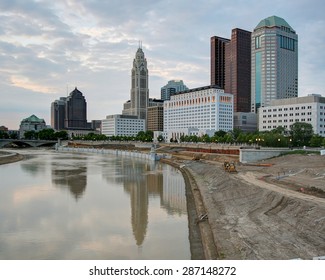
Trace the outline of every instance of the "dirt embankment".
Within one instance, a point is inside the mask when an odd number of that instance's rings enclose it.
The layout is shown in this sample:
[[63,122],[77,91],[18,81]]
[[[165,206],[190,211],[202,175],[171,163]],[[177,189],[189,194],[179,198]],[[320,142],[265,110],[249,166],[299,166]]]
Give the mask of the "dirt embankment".
[[[229,173],[224,171],[221,162],[214,162],[210,161],[178,159],[179,163],[192,174],[200,191],[219,256],[225,259],[291,259],[298,258],[307,259],[325,255],[325,199],[301,192],[299,185],[295,188],[283,181],[284,177],[276,178],[280,169],[290,168],[292,176],[288,176],[285,180],[296,180],[300,184],[304,184],[304,177],[295,178],[295,174],[306,175],[309,179],[308,184],[315,181],[319,177],[325,174],[325,161],[323,156],[299,156],[295,155],[282,157],[270,160],[271,167],[237,165],[238,173]],[[315,176],[310,179],[311,170],[316,170]],[[270,183],[262,179],[266,177],[270,178]],[[310,170],[307,172],[300,172],[300,170]]]
[[0,152],[0,165],[10,163],[16,162],[23,159],[24,158],[23,155],[16,153],[12,153],[1,151]]

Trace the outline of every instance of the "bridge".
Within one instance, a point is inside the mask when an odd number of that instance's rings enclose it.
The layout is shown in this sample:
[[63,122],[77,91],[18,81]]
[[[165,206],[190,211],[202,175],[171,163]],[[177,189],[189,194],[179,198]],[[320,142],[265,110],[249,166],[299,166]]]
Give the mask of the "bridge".
[[50,146],[54,146],[57,142],[58,141],[50,140],[34,140],[16,139],[0,139],[0,148],[2,148],[9,144],[11,144],[15,145],[19,147],[35,147]]

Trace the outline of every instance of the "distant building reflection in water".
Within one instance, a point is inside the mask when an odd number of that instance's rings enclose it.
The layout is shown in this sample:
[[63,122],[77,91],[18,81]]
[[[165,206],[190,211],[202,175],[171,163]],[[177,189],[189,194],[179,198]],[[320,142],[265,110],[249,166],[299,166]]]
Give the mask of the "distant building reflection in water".
[[162,207],[167,210],[168,214],[176,214],[180,215],[187,214],[186,196],[185,191],[185,185],[183,177],[179,175],[178,171],[174,168],[166,164],[166,172],[164,173],[163,186],[163,192],[161,202]]
[[[140,160],[129,158],[122,158],[120,164],[116,164],[116,168],[113,172],[118,176],[104,176],[108,181],[112,180],[120,182],[123,182],[125,192],[130,195],[131,209],[131,221],[133,233],[138,246],[142,245],[145,239],[149,222],[148,219],[149,197],[160,197],[161,208],[166,210],[169,215],[177,214],[181,216],[187,214],[185,190],[185,185],[183,177],[179,174],[177,170],[171,166],[159,163],[139,161]],[[101,173],[103,174],[110,175],[106,172]]]
[[78,167],[78,169],[72,170],[58,169],[52,168],[52,183],[55,187],[64,188],[64,189],[68,187],[69,190],[76,200],[77,200],[82,197],[86,189],[87,183],[87,168],[85,167]]

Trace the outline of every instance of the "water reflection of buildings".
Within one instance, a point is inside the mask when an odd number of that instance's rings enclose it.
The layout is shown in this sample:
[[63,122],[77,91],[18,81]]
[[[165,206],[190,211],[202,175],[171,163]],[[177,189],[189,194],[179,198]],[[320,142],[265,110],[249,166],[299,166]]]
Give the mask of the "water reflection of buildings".
[[124,190],[130,195],[131,209],[131,220],[133,232],[137,245],[140,246],[143,244],[146,234],[148,225],[148,212],[150,197],[160,197],[161,208],[165,209],[169,216],[176,214],[180,215],[187,214],[185,190],[185,186],[183,178],[178,172],[177,170],[170,166],[157,163],[145,162],[140,160],[127,158],[122,158],[121,163],[116,165],[116,169],[114,173],[119,176],[113,178],[107,174],[107,180],[118,180],[123,182]]
[[80,198],[84,193],[86,188],[87,182],[87,168],[85,167],[78,167],[78,169],[71,170],[65,169],[58,169],[58,167],[52,166],[52,174],[51,172],[52,178],[52,182],[55,186],[60,188],[64,188],[68,187],[69,190],[76,200]]
[[161,202],[162,207],[167,210],[169,214],[177,214],[181,215],[187,213],[186,197],[185,190],[185,185],[183,177],[178,173],[177,173],[176,169],[168,165],[167,166],[164,174],[163,187],[163,192]]

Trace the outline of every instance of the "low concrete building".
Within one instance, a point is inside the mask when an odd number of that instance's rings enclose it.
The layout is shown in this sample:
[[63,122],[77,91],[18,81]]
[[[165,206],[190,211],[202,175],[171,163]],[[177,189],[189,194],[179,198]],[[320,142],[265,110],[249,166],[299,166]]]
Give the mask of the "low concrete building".
[[115,115],[109,115],[105,118],[107,119],[102,120],[102,134],[106,135],[107,136],[135,136],[141,131],[145,131],[145,119],[139,119],[138,116],[128,115],[123,115],[117,114]]
[[257,114],[250,112],[235,112],[234,115],[234,128],[237,128],[244,132],[253,132],[257,130]]
[[284,127],[286,130],[290,130],[291,125],[292,125],[296,122],[303,122],[311,124],[313,127],[314,133],[319,135],[325,137],[325,98],[320,95],[315,94],[311,94],[311,95],[300,97],[284,99],[272,100],[270,106],[265,107],[258,109],[259,127],[259,131],[266,131],[274,129],[280,126]]

